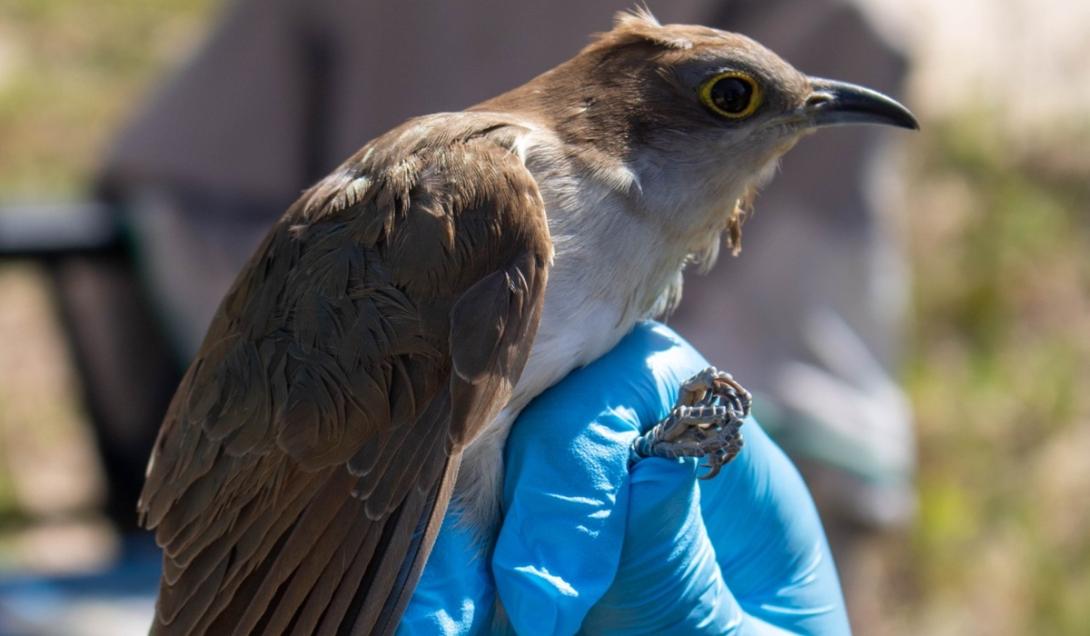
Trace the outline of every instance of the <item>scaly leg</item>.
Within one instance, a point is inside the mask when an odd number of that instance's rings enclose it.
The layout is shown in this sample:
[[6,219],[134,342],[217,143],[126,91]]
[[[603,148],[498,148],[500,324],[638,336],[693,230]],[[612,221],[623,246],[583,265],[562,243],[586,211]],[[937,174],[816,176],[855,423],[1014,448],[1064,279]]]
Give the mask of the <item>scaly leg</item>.
[[751,394],[727,373],[709,367],[682,384],[677,403],[670,415],[633,441],[630,450],[630,465],[645,457],[705,457],[709,471],[700,479],[711,479],[720,472],[721,468],[736,456],[743,444],[740,428],[751,407]]

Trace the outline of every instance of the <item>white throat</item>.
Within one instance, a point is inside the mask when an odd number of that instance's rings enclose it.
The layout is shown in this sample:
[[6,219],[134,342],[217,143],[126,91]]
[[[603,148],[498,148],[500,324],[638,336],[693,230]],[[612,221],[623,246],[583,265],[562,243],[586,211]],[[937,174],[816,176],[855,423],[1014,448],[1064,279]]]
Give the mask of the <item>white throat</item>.
[[[514,147],[537,181],[545,204],[554,251],[541,321],[528,361],[511,401],[493,423],[466,449],[455,497],[471,527],[489,528],[497,517],[502,481],[502,452],[511,424],[527,403],[573,370],[595,360],[614,346],[639,321],[661,312],[680,295],[681,271],[689,254],[702,246],[690,245],[693,232],[664,232],[661,214],[653,214],[640,202],[641,184],[636,174],[625,166],[594,170],[572,158],[558,139],[535,129],[520,139]],[[704,230],[705,241],[718,240],[721,226]]]

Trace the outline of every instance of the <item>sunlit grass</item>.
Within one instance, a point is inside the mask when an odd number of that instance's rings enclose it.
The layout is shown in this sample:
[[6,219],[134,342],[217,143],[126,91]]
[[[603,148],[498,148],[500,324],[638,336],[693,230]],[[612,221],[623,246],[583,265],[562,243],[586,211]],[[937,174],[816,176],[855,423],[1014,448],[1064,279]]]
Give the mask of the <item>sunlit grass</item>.
[[112,0],[108,2],[84,2],[80,0],[0,0],[0,141],[0,197],[61,196],[84,189],[115,126],[138,105],[139,96],[168,63],[175,62],[199,34],[199,27],[215,3],[211,0]]
[[1017,147],[984,115],[969,112],[952,121],[931,123],[916,150],[914,176],[910,185],[910,221],[916,309],[906,378],[919,419],[921,509],[909,550],[901,556],[916,594],[909,612],[980,616],[981,633],[1085,633],[1090,605],[1090,536],[1085,530],[1090,522],[1090,472],[1084,467],[1090,446],[1090,279],[1086,276],[1090,247],[1090,175],[1049,154],[1049,146]]

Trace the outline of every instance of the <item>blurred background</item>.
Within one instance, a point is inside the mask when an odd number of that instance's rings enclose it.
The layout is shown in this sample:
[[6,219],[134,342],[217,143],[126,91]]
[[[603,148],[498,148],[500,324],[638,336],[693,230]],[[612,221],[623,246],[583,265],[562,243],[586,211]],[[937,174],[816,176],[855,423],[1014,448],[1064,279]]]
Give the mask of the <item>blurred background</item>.
[[[895,339],[875,355],[908,396],[897,421],[907,437],[894,480],[904,491],[840,488],[803,448],[797,455],[817,493],[840,561],[856,630],[862,634],[1090,634],[1090,150],[1090,4],[1068,0],[864,0],[830,3],[837,28],[867,33],[891,61],[881,73],[923,122],[919,134],[855,139],[862,157],[882,153],[881,169],[865,170],[868,206],[880,208],[882,235],[891,237],[888,283],[897,313],[874,338]],[[156,113],[186,104],[177,73],[223,41],[226,28],[247,24],[244,1],[234,13],[215,0],[0,0],[0,633],[136,633],[144,628],[155,579],[154,553],[125,520],[143,468],[124,465],[126,455],[144,456],[154,428],[126,437],[109,429],[137,426],[163,405],[194,343],[186,307],[173,311],[187,285],[217,287],[249,250],[226,255],[218,268],[164,273],[149,253],[185,238],[161,211],[201,203],[205,209],[265,209],[236,233],[248,237],[285,207],[282,200],[374,134],[410,115],[467,105],[494,92],[448,94],[437,103],[341,112],[319,157],[302,157],[281,191],[262,190],[258,176],[243,174],[245,201],[167,186],[138,168],[172,165],[156,154]],[[813,31],[811,51],[845,46],[852,36],[823,37],[812,3],[781,1],[759,9],[746,2],[697,20],[753,33],[805,72],[823,71],[805,47],[786,52],[775,40],[794,42]],[[590,31],[606,29],[616,4],[591,11],[556,51],[540,46],[526,63],[538,72],[572,55]],[[758,204],[741,260],[723,257],[720,270],[760,259],[760,234],[792,199],[772,189]],[[676,323],[717,363],[747,382],[742,353],[709,354],[711,335],[684,308]],[[878,504],[872,515],[844,513],[844,492],[899,503],[892,512]],[[94,358],[120,332],[134,362],[120,368]],[[696,7],[649,2],[665,23]],[[807,26],[761,37],[769,21],[789,18]],[[95,307],[96,303],[140,305],[120,318]],[[837,77],[868,83],[865,69]],[[213,82],[204,102],[226,99]],[[214,239],[190,257],[205,262]],[[116,223],[118,206],[139,219]],[[790,159],[779,178],[790,186],[793,169]],[[259,72],[238,82],[264,86]],[[264,4],[272,15],[291,2]],[[775,428],[772,408],[758,416]],[[314,15],[335,15],[326,1]],[[271,153],[263,140],[253,153]],[[781,433],[791,451],[790,426]],[[203,101],[190,111],[200,121]]]

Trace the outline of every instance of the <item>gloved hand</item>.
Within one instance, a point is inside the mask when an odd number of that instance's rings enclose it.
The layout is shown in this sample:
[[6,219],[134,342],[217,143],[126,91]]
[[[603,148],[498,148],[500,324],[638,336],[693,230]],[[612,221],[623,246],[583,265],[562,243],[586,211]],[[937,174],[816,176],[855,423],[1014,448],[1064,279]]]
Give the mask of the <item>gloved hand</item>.
[[[669,414],[682,383],[709,364],[674,332],[656,323],[642,323],[607,355],[587,367],[574,372],[527,407],[516,424],[507,445],[504,497],[505,516],[490,558],[450,512],[399,630],[403,634],[466,634],[515,632],[522,634],[737,634],[790,632],[840,634],[849,632],[838,580],[817,513],[798,472],[753,420],[744,425],[745,449],[713,481],[699,481],[696,460],[645,459],[628,469],[630,440]],[[495,617],[494,600],[498,596],[504,611]]]

